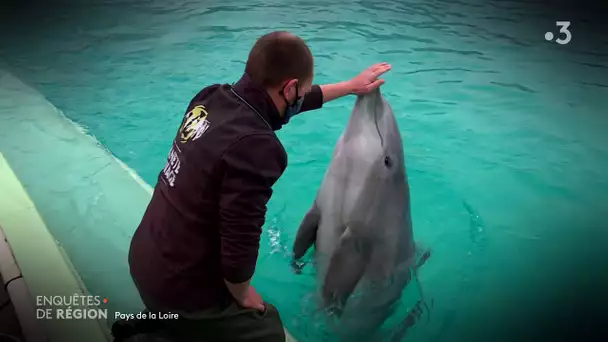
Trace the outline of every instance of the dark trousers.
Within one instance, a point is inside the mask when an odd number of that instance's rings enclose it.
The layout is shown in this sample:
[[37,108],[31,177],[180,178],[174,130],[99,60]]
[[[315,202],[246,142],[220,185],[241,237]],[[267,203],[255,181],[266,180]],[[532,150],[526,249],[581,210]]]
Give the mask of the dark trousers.
[[[162,320],[156,319],[149,319],[122,321],[116,321],[112,327],[115,342],[226,342],[230,341],[239,342],[285,342],[286,337],[281,319],[277,310],[274,306],[267,304],[264,312],[240,307],[235,301],[221,310],[215,310],[179,318]],[[158,316],[158,312],[145,310],[148,316],[152,313]]]

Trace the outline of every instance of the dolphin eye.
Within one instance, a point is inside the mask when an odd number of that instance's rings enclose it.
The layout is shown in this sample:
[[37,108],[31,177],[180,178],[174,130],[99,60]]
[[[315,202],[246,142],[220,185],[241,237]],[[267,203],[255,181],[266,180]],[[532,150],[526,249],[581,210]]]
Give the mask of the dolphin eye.
[[384,164],[387,168],[391,168],[392,166],[392,159],[388,156],[387,155],[384,159]]

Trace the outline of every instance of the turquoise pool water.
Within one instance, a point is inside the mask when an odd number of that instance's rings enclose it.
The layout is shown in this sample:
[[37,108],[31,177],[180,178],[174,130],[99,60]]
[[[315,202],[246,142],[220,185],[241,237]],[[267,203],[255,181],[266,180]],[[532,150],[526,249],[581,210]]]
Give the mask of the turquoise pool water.
[[[587,274],[578,264],[583,259],[590,270],[604,257],[599,249],[608,236],[605,222],[598,219],[608,203],[608,138],[608,74],[605,49],[588,50],[574,38],[571,44],[562,46],[544,41],[543,35],[554,18],[536,19],[537,12],[522,11],[514,5],[480,5],[472,2],[406,1],[398,3],[361,1],[291,2],[277,0],[261,2],[204,2],[152,1],[141,4],[71,6],[48,14],[44,9],[28,12],[28,21],[6,22],[12,29],[3,31],[0,63],[42,93],[68,117],[79,124],[151,184],[155,183],[188,100],[204,85],[237,81],[253,41],[268,30],[285,29],[306,38],[315,56],[315,83],[346,80],[374,62],[386,61],[394,65],[382,90],[396,113],[403,136],[412,195],[412,212],[416,240],[431,248],[433,255],[419,274],[427,297],[435,299],[428,324],[425,319],[407,334],[414,341],[463,341],[510,330],[503,320],[511,311],[547,303],[548,292],[562,290],[558,285]],[[299,341],[320,341],[324,333],[309,311],[309,295],[314,285],[311,275],[296,276],[289,271],[287,254],[300,220],[313,199],[335,143],[348,118],[354,100],[351,96],[326,105],[323,109],[297,117],[279,133],[289,155],[290,165],[276,187],[269,208],[255,284],[262,296],[277,305],[288,328]],[[417,301],[417,292],[412,286],[404,295],[404,307]]]

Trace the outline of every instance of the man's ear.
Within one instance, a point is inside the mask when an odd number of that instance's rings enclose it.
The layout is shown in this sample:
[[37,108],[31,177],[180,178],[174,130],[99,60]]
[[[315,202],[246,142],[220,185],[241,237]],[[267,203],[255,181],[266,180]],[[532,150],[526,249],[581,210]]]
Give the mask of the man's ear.
[[298,80],[296,79],[291,79],[286,83],[284,88],[285,92],[285,96],[290,97],[288,98],[295,97],[295,88],[298,84]]

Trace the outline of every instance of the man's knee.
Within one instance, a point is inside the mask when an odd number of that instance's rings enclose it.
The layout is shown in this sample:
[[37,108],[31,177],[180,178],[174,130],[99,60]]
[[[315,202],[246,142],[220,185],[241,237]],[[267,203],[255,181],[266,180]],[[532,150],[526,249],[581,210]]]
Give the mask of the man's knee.
[[265,314],[265,319],[273,321],[272,322],[273,326],[275,326],[277,330],[278,331],[283,332],[283,323],[278,310],[277,309],[277,308],[270,304],[266,304],[265,307],[266,307]]
[[270,304],[265,304],[265,312],[255,311],[250,311],[249,319],[245,319],[250,323],[244,323],[241,331],[242,339],[236,339],[234,340],[251,341],[285,342],[285,333],[283,323],[277,308]]
[[273,305],[271,304],[265,303],[265,315],[268,317],[277,318],[275,319],[281,320],[280,317],[280,315],[277,308]]

